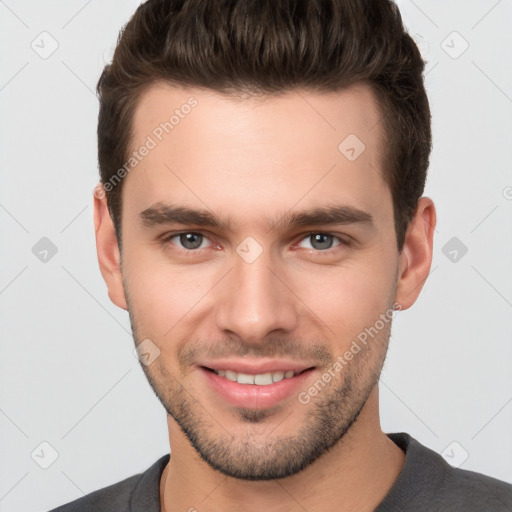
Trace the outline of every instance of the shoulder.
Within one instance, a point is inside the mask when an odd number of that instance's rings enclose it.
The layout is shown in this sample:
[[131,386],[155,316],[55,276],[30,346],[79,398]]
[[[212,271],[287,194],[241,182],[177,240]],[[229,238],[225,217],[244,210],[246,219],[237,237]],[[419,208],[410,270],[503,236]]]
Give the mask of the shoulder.
[[504,512],[512,510],[512,485],[504,481],[476,472],[454,467],[447,463],[442,456],[419,442],[407,433],[394,433],[387,436],[406,452],[405,464],[398,478],[378,510],[394,510],[410,510],[409,506],[413,505],[414,510],[432,510],[478,512]]
[[129,511],[131,497],[134,489],[139,481],[141,475],[139,474],[128,478],[124,480],[95,491],[80,498],[56,508],[49,512],[81,512],[97,510],[108,510]]
[[134,475],[116,483],[90,493],[78,499],[51,510],[50,512],[83,512],[103,510],[110,510],[118,512],[125,512],[141,510],[159,512],[159,483],[162,472],[169,459],[169,454],[165,454],[149,468],[142,473]]
[[465,510],[472,511],[512,511],[512,485],[504,481],[476,472],[459,468],[454,468],[447,464],[444,481],[439,490],[440,495],[445,497],[446,502],[450,497],[453,499],[454,505],[463,506]]

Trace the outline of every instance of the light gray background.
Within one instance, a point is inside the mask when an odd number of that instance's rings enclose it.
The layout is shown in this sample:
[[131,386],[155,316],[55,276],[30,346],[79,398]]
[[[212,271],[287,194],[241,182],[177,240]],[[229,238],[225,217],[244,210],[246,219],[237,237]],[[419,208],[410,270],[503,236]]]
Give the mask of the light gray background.
[[[3,180],[0,189],[1,264],[0,269],[1,347],[0,368],[0,511],[43,511],[144,470],[169,449],[164,411],[153,394],[134,356],[128,314],[111,304],[97,265],[92,215],[92,190],[98,179],[95,135],[98,105],[94,90],[103,65],[111,58],[118,31],[139,3],[125,0],[21,1],[0,2],[1,71],[0,80],[1,151]],[[438,216],[432,272],[415,306],[395,318],[390,349],[382,377],[381,396],[382,426],[385,432],[406,431],[456,465],[512,482],[512,172],[511,1],[399,0],[404,21],[429,61],[426,78],[433,118],[434,147],[426,193],[435,200]],[[44,264],[31,249],[43,237],[49,238],[59,251]],[[442,248],[455,236],[469,249],[454,262],[453,247]],[[59,46],[46,60],[36,52],[50,51],[53,38]],[[39,466],[52,462],[52,449],[40,443],[48,442],[59,455],[46,470]]]

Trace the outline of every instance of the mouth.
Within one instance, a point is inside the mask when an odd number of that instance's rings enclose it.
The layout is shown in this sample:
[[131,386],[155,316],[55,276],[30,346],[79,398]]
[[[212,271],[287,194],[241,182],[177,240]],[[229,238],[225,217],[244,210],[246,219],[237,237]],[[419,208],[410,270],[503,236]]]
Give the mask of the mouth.
[[317,368],[313,366],[305,366],[292,368],[293,365],[282,365],[270,364],[271,367],[251,368],[246,365],[242,368],[238,365],[232,365],[226,364],[218,364],[214,369],[209,365],[200,365],[198,368],[207,388],[214,393],[215,399],[220,398],[222,402],[235,407],[258,409],[268,408],[277,405],[294,396],[298,396],[301,390],[306,389],[308,381]]
[[228,369],[214,369],[202,366],[207,371],[212,372],[230,381],[245,385],[267,386],[281,381],[285,379],[290,379],[307,371],[314,368],[309,368],[297,371],[291,370],[283,370],[254,374],[238,372]]

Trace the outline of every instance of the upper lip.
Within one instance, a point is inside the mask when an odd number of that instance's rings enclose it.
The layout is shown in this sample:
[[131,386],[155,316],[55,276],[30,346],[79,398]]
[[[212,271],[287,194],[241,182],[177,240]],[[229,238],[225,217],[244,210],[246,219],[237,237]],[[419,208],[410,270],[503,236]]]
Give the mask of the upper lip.
[[301,362],[296,362],[288,360],[255,360],[251,361],[247,360],[221,359],[217,359],[213,361],[207,361],[199,363],[199,365],[214,370],[231,370],[240,373],[252,375],[282,371],[286,372],[291,370],[298,373],[315,366],[312,364]]

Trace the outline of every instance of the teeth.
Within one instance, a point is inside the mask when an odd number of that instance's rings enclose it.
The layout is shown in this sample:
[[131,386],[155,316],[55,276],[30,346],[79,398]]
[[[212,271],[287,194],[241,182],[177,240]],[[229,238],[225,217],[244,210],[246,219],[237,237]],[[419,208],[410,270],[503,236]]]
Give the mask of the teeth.
[[272,374],[272,378],[273,382],[277,382],[283,380],[284,378],[284,373],[283,371],[279,371]]
[[268,385],[273,383],[272,373],[266,373],[264,374],[259,374],[255,376],[254,377],[254,384],[261,385]]
[[254,384],[255,382],[255,376],[253,375],[238,373],[237,379],[236,379],[238,383],[243,384]]
[[215,373],[231,381],[243,384],[269,385],[275,382],[278,382],[284,379],[294,377],[295,372],[291,370],[286,372],[282,371],[271,372],[255,375],[239,373],[229,370],[214,370]]
[[232,381],[237,381],[237,373],[230,370],[226,370],[225,373],[225,378]]

